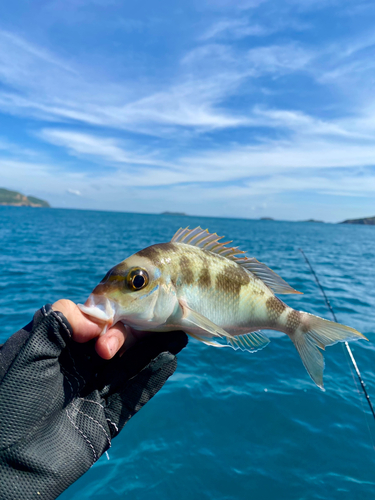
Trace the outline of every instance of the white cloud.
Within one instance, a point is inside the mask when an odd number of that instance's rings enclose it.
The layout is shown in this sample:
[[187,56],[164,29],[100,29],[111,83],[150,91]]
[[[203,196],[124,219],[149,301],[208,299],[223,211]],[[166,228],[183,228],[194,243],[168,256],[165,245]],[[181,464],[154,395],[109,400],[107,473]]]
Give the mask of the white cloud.
[[207,151],[179,159],[179,164],[184,166],[191,176],[201,181],[208,180],[210,174],[216,181],[225,181],[255,176],[255,177],[268,176],[308,169],[337,168],[351,168],[375,165],[375,144],[367,144],[345,143],[337,141],[315,140],[307,138],[302,140],[266,142],[257,146],[239,147],[230,149]]
[[67,192],[76,196],[82,196],[81,192],[78,190],[72,189],[70,188],[66,190]]
[[247,60],[258,73],[261,74],[267,73],[297,71],[306,68],[307,64],[310,63],[314,56],[315,55],[311,52],[294,43],[283,45],[274,45],[254,48],[249,51],[247,55]]
[[246,121],[244,117],[231,116],[223,112],[214,111],[212,104],[222,97],[223,87],[229,83],[224,82],[218,77],[217,81],[190,82],[170,88],[168,91],[160,92],[126,105],[118,110],[109,110],[114,118],[115,114],[124,127],[132,128],[132,124],[138,131],[137,124],[147,126],[148,133],[153,133],[149,124],[157,124],[169,126],[177,126],[211,128],[218,128],[239,126]]
[[201,46],[191,51],[182,58],[180,75],[160,89],[151,91],[145,87],[136,87],[132,82],[125,82],[121,85],[109,79],[103,82],[103,77],[94,78],[85,75],[85,65],[81,65],[80,70],[56,56],[4,31],[0,31],[0,77],[8,84],[8,89],[0,91],[0,108],[9,113],[31,116],[46,120],[74,121],[92,125],[132,130],[158,136],[168,135],[180,127],[203,130],[238,127],[248,125],[247,117],[224,108],[221,104],[237,91],[238,87],[248,79],[257,78],[265,73],[286,72],[304,68],[312,55],[295,44],[266,47],[258,47],[239,55],[223,45],[211,44]]
[[[373,37],[362,38],[342,46],[334,45],[314,51],[295,42],[260,46],[247,50],[223,44],[202,43],[181,57],[174,77],[158,85],[136,85],[130,81],[119,82],[107,74],[104,78],[98,71],[93,78],[93,68],[86,68],[84,61],[65,61],[60,57],[8,32],[0,31],[0,76],[7,85],[6,90],[0,91],[0,107],[6,112],[62,122],[71,121],[98,126],[132,130],[158,136],[168,136],[183,127],[199,132],[210,130],[256,125],[261,114],[255,112],[251,117],[246,109],[238,113],[226,106],[227,99],[237,94],[241,85],[241,92],[251,92],[251,85],[256,86],[259,77],[304,71],[307,77],[326,85],[340,85],[343,75],[353,78],[360,66],[362,80],[375,69],[371,53],[353,61],[353,57],[373,44]],[[246,19],[236,17],[223,19],[215,24],[202,36],[206,41],[225,33],[239,36],[249,30],[263,30]],[[283,120],[290,125],[290,117],[285,116],[288,110],[274,110],[274,117],[282,128]],[[372,96],[365,106],[371,109],[374,100]]]
[[130,150],[128,152],[119,142],[114,139],[78,132],[71,130],[45,129],[40,132],[39,136],[50,143],[67,148],[70,153],[74,155],[91,157],[100,161],[105,160],[110,163],[120,163],[148,165],[162,165],[162,161],[158,161],[150,155],[148,156],[140,152],[136,153]]
[[[267,0],[205,0],[206,6],[218,11],[222,10],[243,11],[256,8]],[[199,3],[202,4],[201,0]]]
[[259,36],[267,34],[271,31],[265,27],[258,24],[251,24],[247,19],[243,19],[224,19],[217,22],[210,27],[199,39],[203,41],[215,38],[231,38],[238,39],[250,36]]
[[[322,132],[328,128],[323,124],[310,124],[307,117],[299,117],[303,124],[306,120],[314,134],[308,134],[308,126],[301,135],[295,134],[292,140],[267,141],[253,146],[237,146],[209,149],[183,156],[179,155],[172,159],[168,157],[169,149],[147,154],[138,151],[136,146],[128,144],[126,150],[121,141],[111,138],[107,138],[65,130],[47,129],[42,132],[42,137],[50,142],[67,148],[76,156],[93,160],[101,164],[105,176],[105,166],[117,166],[116,180],[121,176],[128,185],[151,186],[171,185],[183,183],[231,182],[235,180],[268,176],[291,175],[308,170],[343,168],[349,169],[375,165],[375,146],[372,141],[363,141],[349,140],[344,130],[332,128],[332,137],[318,137],[318,132]],[[297,122],[296,130],[301,122]]]
[[364,134],[362,129],[352,126],[353,122],[349,123],[344,120],[330,121],[313,117],[297,110],[269,109],[258,107],[254,107],[252,117],[252,124],[259,126],[265,126],[271,128],[287,129],[300,136],[308,136],[312,137],[325,136],[330,136],[360,138],[369,138],[368,134]]

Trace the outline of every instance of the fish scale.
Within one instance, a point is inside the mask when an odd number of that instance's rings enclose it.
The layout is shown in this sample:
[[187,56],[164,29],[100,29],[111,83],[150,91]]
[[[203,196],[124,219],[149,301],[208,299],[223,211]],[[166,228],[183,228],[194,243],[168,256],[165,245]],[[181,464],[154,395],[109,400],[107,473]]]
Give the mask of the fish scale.
[[247,257],[243,251],[219,241],[223,238],[199,227],[194,229],[179,229],[170,242],[156,244],[139,251],[112,268],[92,292],[85,304],[80,306],[84,313],[106,322],[108,327],[120,320],[134,329],[155,332],[181,330],[204,343],[217,347],[229,347],[254,352],[263,348],[269,343],[269,339],[259,330],[277,330],[288,335],[296,347],[309,374],[318,386],[323,387],[323,376],[324,362],[322,352],[326,347],[335,343],[364,338],[362,334],[349,327],[323,319],[305,312],[293,310],[274,294],[300,294],[264,264],[253,257]]
[[[239,312],[242,303],[249,293],[246,290],[242,291],[242,286],[238,286],[237,282],[232,279],[231,268],[227,276],[223,274],[223,263],[225,269],[228,267],[236,269],[236,265],[224,258],[214,254],[207,253],[205,256],[208,268],[204,266],[198,255],[202,252],[199,248],[185,249],[188,245],[181,244],[178,251],[186,252],[190,259],[190,264],[195,277],[194,283],[183,283],[181,286],[181,293],[185,296],[188,303],[192,308],[200,313],[209,317],[214,322],[228,326],[233,323],[238,324],[243,319]],[[208,271],[210,278],[210,286],[202,286],[200,278],[204,270]],[[181,275],[186,274],[186,269],[180,268]],[[246,271],[242,271],[248,280],[251,279]]]

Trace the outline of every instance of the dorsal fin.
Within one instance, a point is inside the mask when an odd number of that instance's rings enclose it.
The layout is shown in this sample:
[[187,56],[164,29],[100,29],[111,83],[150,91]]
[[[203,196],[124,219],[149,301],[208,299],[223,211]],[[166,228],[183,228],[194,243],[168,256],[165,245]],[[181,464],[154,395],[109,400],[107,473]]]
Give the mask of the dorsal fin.
[[263,281],[274,293],[283,294],[302,294],[293,288],[277,274],[265,265],[254,258],[250,258],[246,257],[245,252],[235,247],[227,247],[230,241],[223,243],[218,242],[224,237],[219,236],[215,233],[209,233],[208,229],[204,230],[200,227],[191,230],[187,227],[186,229],[181,228],[176,232],[171,241],[181,243],[187,244],[201,248],[220,255],[234,261],[243,267],[248,271]]
[[243,257],[245,258],[239,258],[234,259],[237,263],[249,271],[263,281],[274,293],[281,294],[303,294],[291,287],[286,281],[264,264],[253,258]]

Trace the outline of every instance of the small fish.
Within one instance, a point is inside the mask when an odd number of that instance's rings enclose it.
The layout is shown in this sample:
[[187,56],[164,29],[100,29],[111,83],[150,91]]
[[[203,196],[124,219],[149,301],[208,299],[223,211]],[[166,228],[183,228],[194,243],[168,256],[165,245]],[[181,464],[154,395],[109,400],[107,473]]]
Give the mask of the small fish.
[[321,351],[327,346],[340,342],[365,338],[362,334],[349,327],[329,321],[305,312],[294,310],[277,298],[274,294],[300,294],[265,265],[254,258],[249,258],[240,249],[226,246],[232,242],[220,243],[222,238],[199,227],[195,229],[179,229],[170,242],[150,246],[129,257],[111,269],[93,291],[84,305],[78,305],[84,313],[105,322],[108,327],[120,320],[135,329],[155,332],[181,330],[206,344],[218,347],[229,346],[238,349],[254,352],[263,348],[269,343],[269,339],[259,330],[277,330],[288,335],[294,344],[310,377],[319,387],[323,388],[324,359]]

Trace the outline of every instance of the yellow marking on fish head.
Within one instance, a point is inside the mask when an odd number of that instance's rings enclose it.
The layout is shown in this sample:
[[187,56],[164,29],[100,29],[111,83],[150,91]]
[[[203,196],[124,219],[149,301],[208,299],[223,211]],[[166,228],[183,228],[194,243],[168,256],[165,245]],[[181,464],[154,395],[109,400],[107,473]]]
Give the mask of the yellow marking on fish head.
[[98,304],[103,304],[107,300],[111,305],[114,317],[113,321],[123,319],[125,323],[137,326],[135,320],[149,321],[153,313],[159,294],[159,290],[163,283],[162,273],[159,267],[152,262],[149,258],[135,254],[112,268],[95,288],[90,296],[88,302],[93,308]]

